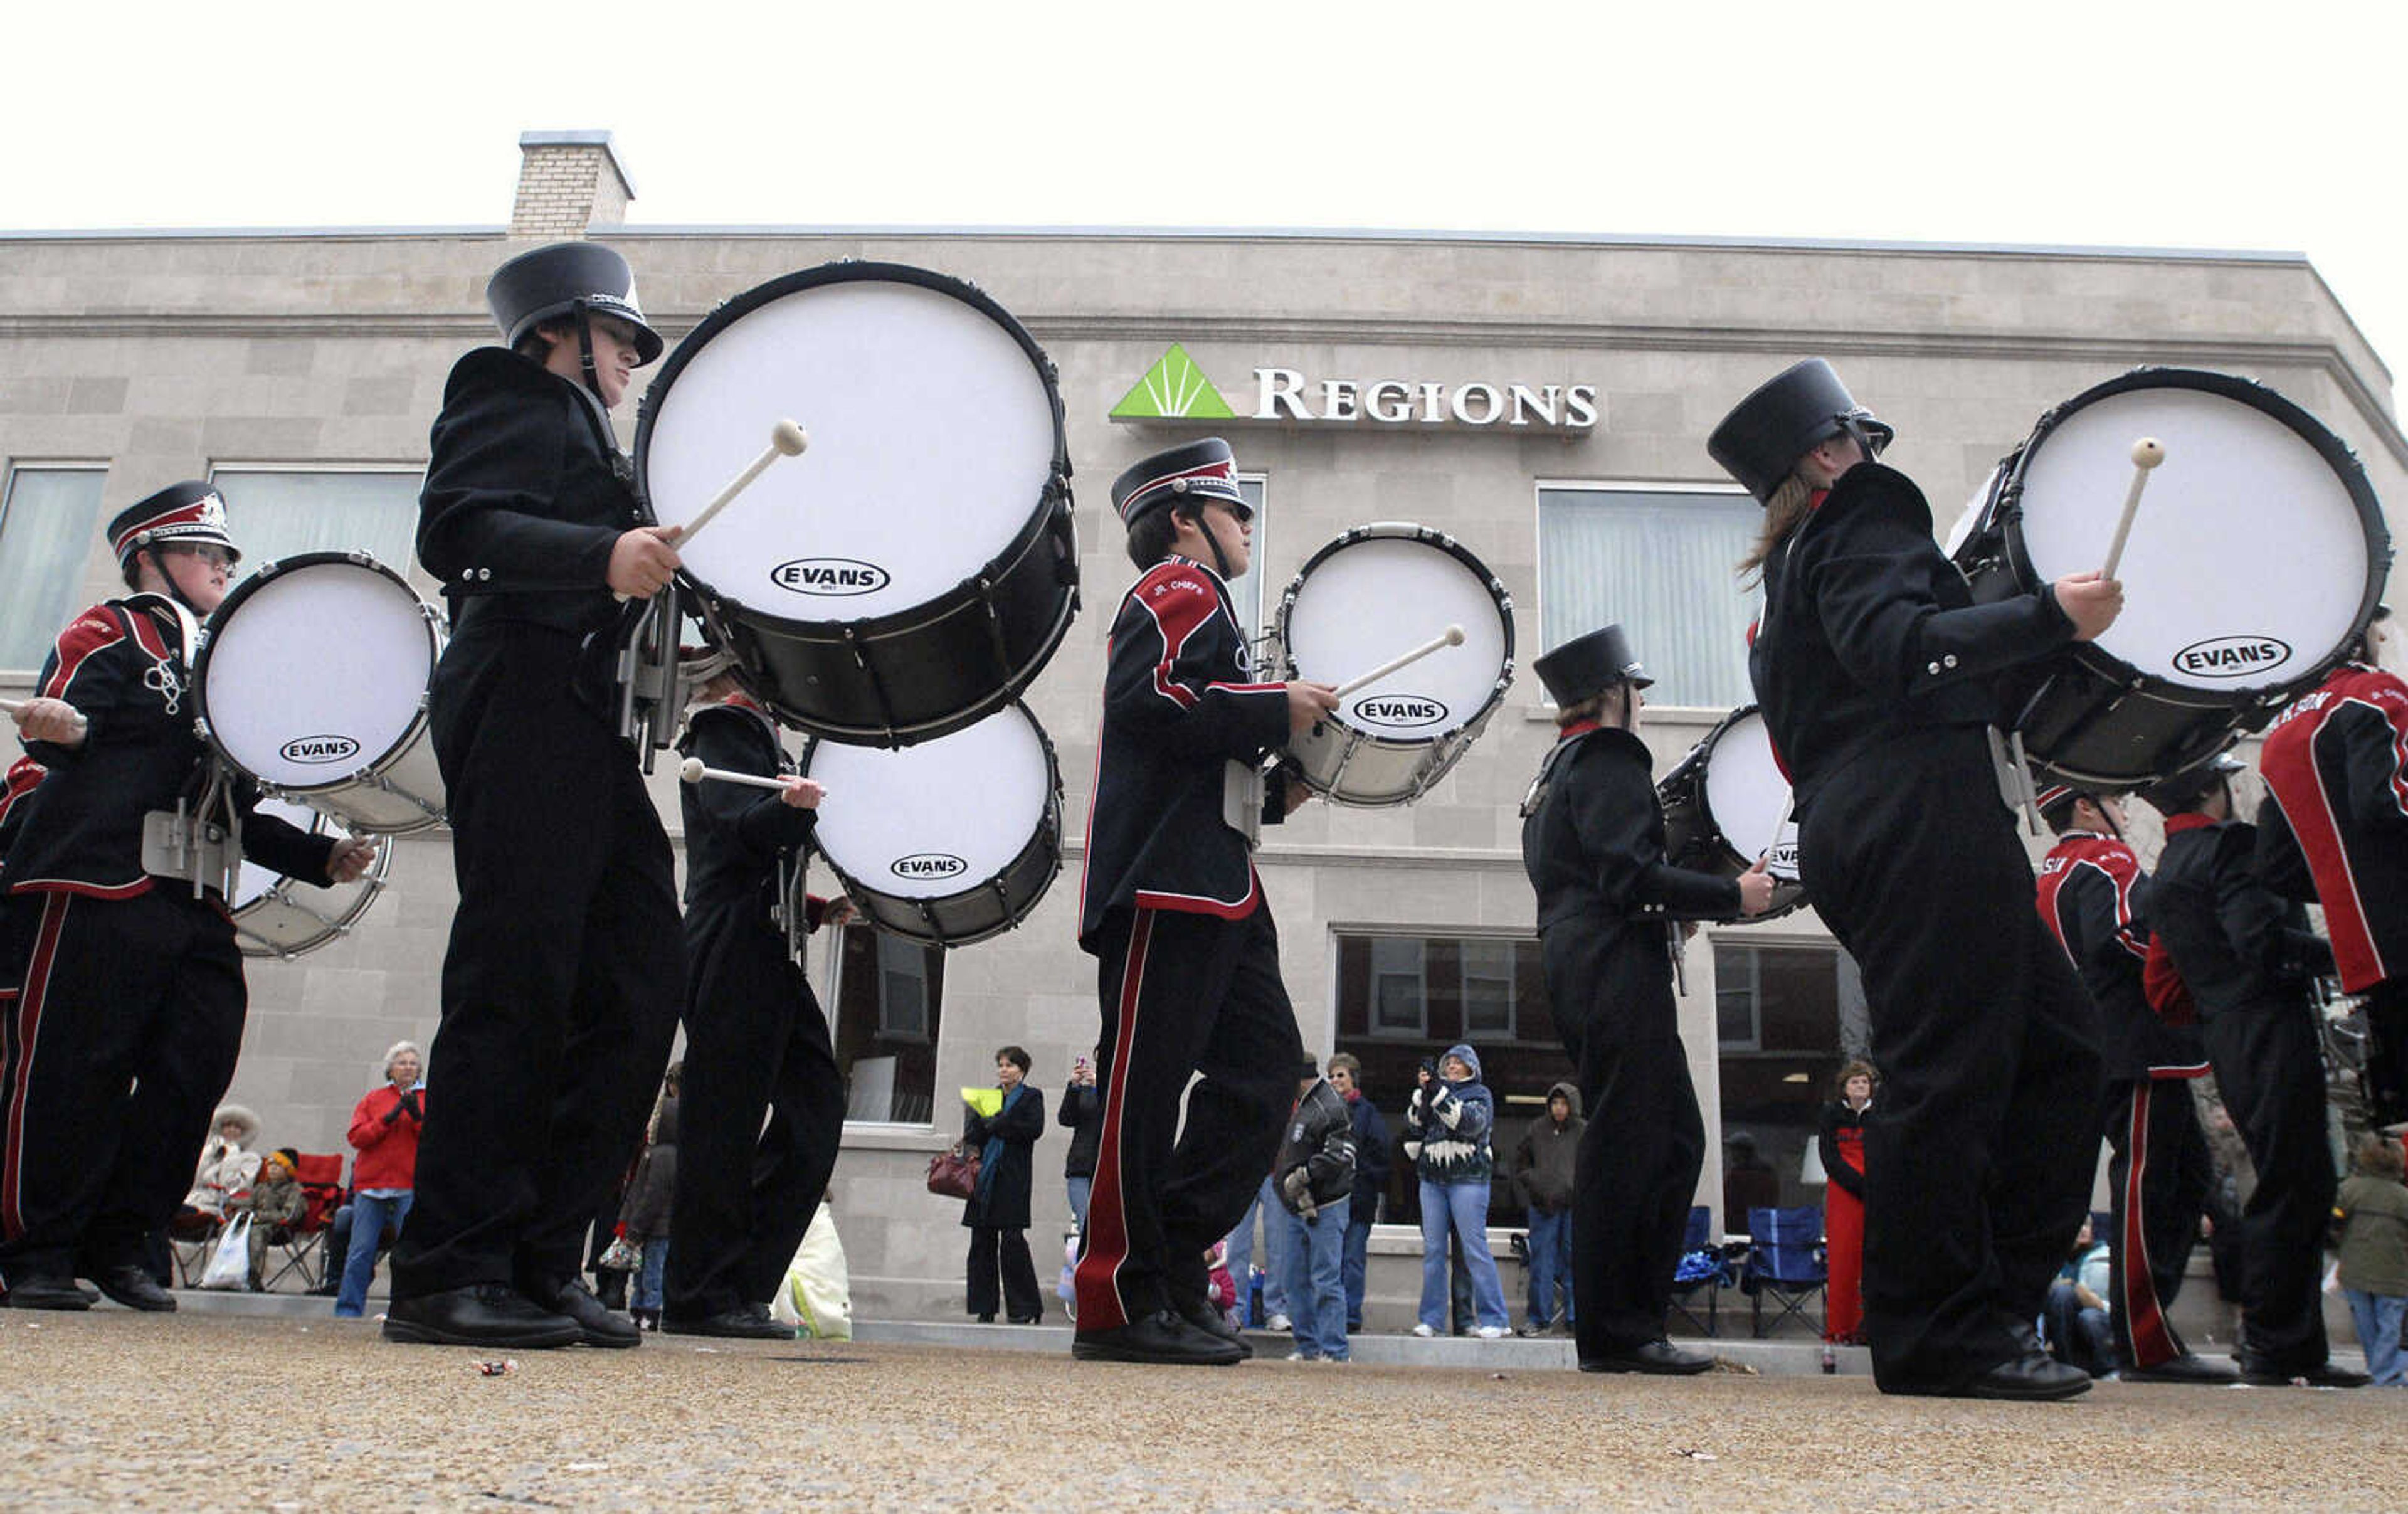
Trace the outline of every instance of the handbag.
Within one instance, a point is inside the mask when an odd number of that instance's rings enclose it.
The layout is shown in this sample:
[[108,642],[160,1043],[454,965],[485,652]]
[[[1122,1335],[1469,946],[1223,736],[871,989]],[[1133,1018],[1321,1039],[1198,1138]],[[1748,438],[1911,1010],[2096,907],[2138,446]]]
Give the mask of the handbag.
[[622,1235],[615,1235],[594,1263],[598,1269],[618,1272],[634,1272],[639,1270],[642,1264],[641,1250]]
[[926,1185],[929,1193],[967,1201],[975,1195],[981,1170],[981,1156],[966,1143],[957,1143],[933,1156],[928,1164]]
[[242,1291],[248,1287],[250,1273],[249,1239],[253,1222],[252,1215],[243,1212],[225,1225],[211,1245],[209,1259],[199,1281],[199,1287],[206,1290]]

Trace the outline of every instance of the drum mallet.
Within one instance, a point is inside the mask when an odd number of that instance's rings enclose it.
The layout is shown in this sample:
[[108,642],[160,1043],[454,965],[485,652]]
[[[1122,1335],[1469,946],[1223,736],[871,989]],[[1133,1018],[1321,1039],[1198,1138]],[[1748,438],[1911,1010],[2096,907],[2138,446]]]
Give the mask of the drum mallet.
[[[771,428],[770,444],[743,469],[686,524],[677,545],[681,549],[691,544],[694,538],[725,507],[781,456],[800,455],[810,444],[807,432],[792,419],[780,419]],[[629,596],[614,595],[623,603]]]
[[1334,694],[1341,699],[1400,670],[1424,657],[1449,647],[1462,644],[1465,639],[1464,629],[1458,625],[1449,625],[1441,635],[1337,687]]
[[2163,444],[2154,438],[2143,437],[2131,444],[2130,456],[2135,471],[2100,576],[2105,579],[2114,578],[2146,483],[2151,472],[2165,460],[2166,453]]
[[684,783],[694,785],[708,779],[783,793],[787,780],[707,767],[700,757],[688,757],[681,764],[680,776]]
[[[19,713],[29,700],[0,699],[0,713],[13,716]],[[88,729],[89,724],[85,716],[79,712],[74,712],[77,728],[79,732]]]

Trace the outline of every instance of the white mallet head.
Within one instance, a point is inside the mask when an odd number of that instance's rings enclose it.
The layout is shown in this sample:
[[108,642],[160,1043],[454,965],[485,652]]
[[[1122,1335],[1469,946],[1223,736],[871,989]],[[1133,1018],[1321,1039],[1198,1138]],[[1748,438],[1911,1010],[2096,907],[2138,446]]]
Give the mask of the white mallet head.
[[792,419],[781,419],[773,425],[771,436],[772,443],[782,455],[793,456],[802,454],[809,444],[808,434]]
[[1462,645],[1466,638],[1462,626],[1450,624],[1443,633],[1446,645],[1455,646]]
[[688,785],[698,784],[705,772],[706,763],[700,757],[688,757],[681,762],[680,769],[681,780]]
[[2143,469],[2154,469],[2164,461],[2166,454],[2163,444],[2155,438],[2143,437],[2134,441],[2130,454],[2132,464]]

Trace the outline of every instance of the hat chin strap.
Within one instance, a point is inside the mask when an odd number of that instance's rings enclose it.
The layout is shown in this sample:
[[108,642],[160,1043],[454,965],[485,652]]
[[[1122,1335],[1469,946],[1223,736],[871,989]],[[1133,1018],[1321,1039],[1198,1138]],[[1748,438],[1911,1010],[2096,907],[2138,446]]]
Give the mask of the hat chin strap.
[[148,557],[152,568],[165,586],[165,593],[171,599],[197,618],[205,614],[198,606],[186,595],[166,565],[158,546],[154,543],[147,543],[137,549],[137,554]]
[[579,300],[573,307],[578,335],[580,368],[583,383],[608,410],[608,401],[599,383],[591,334],[590,310],[584,302]]

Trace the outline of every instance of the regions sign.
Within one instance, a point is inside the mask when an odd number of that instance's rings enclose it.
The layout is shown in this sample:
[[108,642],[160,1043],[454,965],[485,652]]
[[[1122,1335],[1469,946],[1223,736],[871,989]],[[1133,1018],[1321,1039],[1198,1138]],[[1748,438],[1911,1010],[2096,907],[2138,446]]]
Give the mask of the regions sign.
[[1250,411],[1236,409],[1181,345],[1173,344],[1109,412],[1112,420],[1127,422],[1251,422],[1295,425],[1583,433],[1594,428],[1599,418],[1597,385],[1586,383],[1543,383],[1485,379],[1458,382],[1407,378],[1314,378],[1298,368],[1278,366],[1254,367]]

